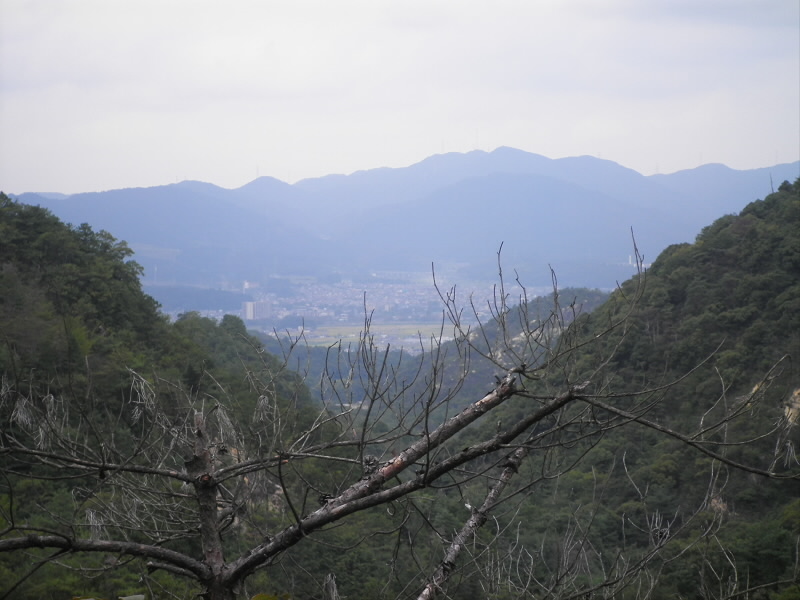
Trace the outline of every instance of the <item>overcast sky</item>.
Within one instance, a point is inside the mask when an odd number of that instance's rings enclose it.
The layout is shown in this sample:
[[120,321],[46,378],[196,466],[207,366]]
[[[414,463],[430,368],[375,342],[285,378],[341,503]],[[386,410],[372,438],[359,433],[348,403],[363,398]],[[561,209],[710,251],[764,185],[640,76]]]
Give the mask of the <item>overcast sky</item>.
[[8,193],[35,191],[68,193],[165,184],[193,178],[233,189],[266,174],[286,181],[384,166],[404,167],[433,154],[510,146],[554,158],[589,154],[614,161],[645,174],[667,173],[716,161],[741,170],[800,160],[800,2],[794,0],[369,0],[266,1],[142,0],[0,0],[0,188]]

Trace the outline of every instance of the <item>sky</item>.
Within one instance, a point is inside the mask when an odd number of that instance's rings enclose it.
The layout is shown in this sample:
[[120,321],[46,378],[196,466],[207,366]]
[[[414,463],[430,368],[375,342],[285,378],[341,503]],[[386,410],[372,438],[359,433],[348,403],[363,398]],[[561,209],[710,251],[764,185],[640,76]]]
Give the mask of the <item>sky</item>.
[[381,167],[404,167],[435,154],[508,146],[554,158],[589,155],[611,160],[644,174],[669,173],[713,162],[744,170],[800,160],[800,4],[799,0],[349,0],[0,0],[0,189],[10,194],[30,191],[72,193],[167,184],[190,179],[235,189],[265,174],[292,183],[300,179]]

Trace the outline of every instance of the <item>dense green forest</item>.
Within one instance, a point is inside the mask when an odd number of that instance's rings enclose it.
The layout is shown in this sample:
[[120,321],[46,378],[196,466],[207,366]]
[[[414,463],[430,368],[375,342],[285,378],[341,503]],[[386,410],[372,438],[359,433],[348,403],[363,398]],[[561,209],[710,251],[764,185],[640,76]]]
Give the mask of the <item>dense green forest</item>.
[[[63,224],[45,209],[16,203],[4,195],[0,197],[0,368],[2,380],[3,435],[13,431],[7,410],[14,410],[15,390],[31,390],[31,396],[68,402],[74,413],[93,421],[98,446],[105,434],[114,434],[133,446],[138,424],[120,410],[132,393],[132,373],[140,373],[159,390],[159,398],[175,416],[185,408],[185,397],[210,398],[222,395],[228,402],[232,419],[249,421],[256,401],[247,374],[268,372],[278,395],[295,405],[299,424],[314,418],[309,390],[296,374],[286,370],[277,359],[261,351],[261,342],[249,334],[240,318],[226,315],[219,323],[190,312],[171,322],[159,312],[157,303],[141,291],[139,266],[129,259],[133,251],[105,231],[95,232],[86,224],[76,227]],[[138,571],[124,566],[99,578],[95,571],[103,563],[85,555],[78,560],[64,559],[71,566],[79,565],[87,570],[73,573],[49,564],[37,570],[36,575],[8,597],[64,599],[87,593],[115,598],[118,593],[141,590]],[[4,494],[2,519],[8,528],[11,508],[16,505],[16,519],[44,527],[71,518],[74,490],[86,488],[91,493],[94,481],[52,478],[46,481],[24,480],[25,464],[10,466],[23,482],[14,496]],[[26,552],[0,555],[0,582],[14,582],[32,563]],[[159,585],[183,594],[187,585],[168,581]]]
[[[750,204],[738,215],[726,215],[703,229],[692,244],[671,245],[657,259],[647,273],[640,303],[626,322],[625,332],[605,337],[599,344],[616,348],[608,366],[608,386],[617,391],[636,388],[646,380],[655,383],[679,379],[653,408],[648,417],[668,427],[687,431],[698,414],[707,418],[723,404],[747,403],[766,394],[768,401],[740,422],[710,433],[706,439],[722,442],[729,436],[755,440],[751,443],[726,446],[726,456],[739,462],[760,462],[788,470],[796,464],[797,422],[800,344],[800,179],[793,184],[784,182],[776,193]],[[720,518],[719,547],[709,556],[699,546],[686,550],[680,535],[666,550],[676,558],[663,566],[657,597],[696,597],[698,571],[722,582],[736,560],[738,576],[747,578],[751,598],[800,598],[796,567],[800,509],[798,482],[760,478],[738,469],[724,469],[724,490],[712,496],[708,509]],[[606,437],[594,448],[595,457],[569,475],[587,480],[592,472],[626,451],[627,464],[652,510],[685,505],[708,494],[710,461],[698,456],[677,440],[666,438],[653,429],[629,428]],[[634,281],[628,281],[588,318],[597,325],[608,319],[623,296],[634,293]],[[604,505],[618,518],[626,511],[625,492],[615,488],[611,482]],[[784,428],[779,443],[756,439],[759,426],[771,421]],[[596,348],[579,359],[579,368],[586,368],[598,354]],[[726,597],[723,584],[718,586],[716,597]],[[785,585],[761,587],[781,579]]]
[[[259,461],[275,460],[276,478],[259,480],[256,471],[242,471],[261,512],[231,516],[226,523],[225,554],[243,554],[309,513],[366,465],[365,446],[349,446],[367,421],[377,441],[368,448],[384,461],[417,438],[387,434],[417,409],[410,400],[448,388],[447,400],[421,412],[425,432],[485,394],[494,377],[515,364],[524,329],[536,321],[544,343],[525,391],[457,435],[454,447],[469,449],[529,415],[535,402],[569,382],[593,381],[600,403],[537,422],[532,431],[546,441],[530,457],[451,578],[446,598],[554,598],[533,585],[570,566],[572,591],[591,590],[585,597],[800,599],[796,550],[800,537],[800,491],[796,456],[799,373],[794,362],[800,354],[800,180],[704,228],[694,243],[668,247],[645,274],[624,283],[609,296],[590,290],[556,290],[551,297],[499,308],[493,320],[465,333],[474,354],[465,363],[463,342],[441,343],[419,358],[381,351],[367,344],[345,352],[299,348],[299,340],[259,340],[233,315],[217,322],[187,313],[171,324],[142,290],[130,248],[107,233],[63,224],[47,211],[0,197],[0,460],[3,464],[1,542],[28,531],[98,539],[116,535],[132,541],[158,538],[157,546],[199,556],[202,552],[195,523],[166,532],[139,532],[91,520],[130,488],[121,473],[94,465],[124,465],[128,450],[141,462],[177,469],[191,462],[180,447],[171,462],[164,458],[165,436],[147,437],[156,427],[183,432],[185,413],[213,412],[218,422],[213,445],[220,464],[239,461],[239,448],[256,447]],[[287,598],[321,598],[325,578],[334,573],[341,596],[353,598],[416,597],[450,539],[484,497],[493,480],[489,470],[503,465],[506,446],[479,458],[449,483],[444,477],[402,499],[353,514],[313,533],[251,573],[239,594]],[[201,588],[179,574],[121,551],[87,553],[32,548],[0,553],[0,580],[9,586],[8,598],[114,597],[142,592],[154,597],[192,598]],[[83,470],[66,472],[55,457],[39,463],[11,452],[16,440],[28,436],[33,447],[46,448],[49,431],[25,416],[56,414],[69,432],[57,440],[64,452],[86,447]],[[275,436],[326,446],[326,461],[311,456],[287,474],[288,447],[267,444],[266,397],[273,411],[292,415]],[[342,416],[383,393],[387,372],[401,384],[400,402],[381,413],[363,415],[344,428],[329,404],[337,399]],[[176,502],[175,507],[149,506],[153,513],[180,514],[192,501],[176,483],[149,502]],[[618,588],[614,579],[631,557],[648,562]],[[431,457],[430,466],[458,454],[453,450]],[[144,398],[155,398],[159,405],[151,418]],[[701,431],[688,443],[673,432]],[[570,345],[569,360],[558,358],[560,345]]]

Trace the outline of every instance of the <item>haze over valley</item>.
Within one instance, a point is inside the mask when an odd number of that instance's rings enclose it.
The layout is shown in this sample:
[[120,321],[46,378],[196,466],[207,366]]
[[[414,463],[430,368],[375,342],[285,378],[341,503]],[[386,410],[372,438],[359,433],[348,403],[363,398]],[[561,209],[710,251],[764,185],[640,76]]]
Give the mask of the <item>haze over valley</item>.
[[85,598],[249,600],[619,599],[800,600],[800,26],[800,2],[793,0],[415,2],[1,1],[0,30],[0,599]]
[[432,274],[443,292],[454,285],[465,294],[475,292],[479,309],[492,294],[498,271],[498,253],[513,296],[522,291],[512,287],[518,275],[529,295],[544,292],[552,286],[551,267],[561,285],[609,290],[635,273],[634,241],[646,264],[670,244],[692,242],[701,229],[720,215],[737,212],[750,202],[765,196],[782,181],[800,176],[800,162],[744,171],[713,164],[671,174],[644,176],[617,163],[588,156],[554,159],[506,147],[489,152],[437,154],[407,168],[385,168],[304,180],[291,185],[270,177],[261,177],[235,190],[193,180],[162,186],[66,195],[55,193],[21,193],[18,200],[46,207],[66,222],[90,224],[128,242],[144,270],[144,288],[172,314],[194,310],[220,314],[233,313],[269,327],[361,322],[367,307],[379,322],[435,322],[442,316]]

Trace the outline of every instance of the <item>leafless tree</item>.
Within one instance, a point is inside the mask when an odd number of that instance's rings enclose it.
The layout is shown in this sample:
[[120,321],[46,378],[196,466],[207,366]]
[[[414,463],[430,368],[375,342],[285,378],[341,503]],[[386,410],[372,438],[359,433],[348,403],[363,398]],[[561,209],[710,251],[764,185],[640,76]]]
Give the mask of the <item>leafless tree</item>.
[[[619,308],[600,330],[587,325],[578,302],[561,300],[556,283],[549,308],[540,312],[517,280],[513,298],[501,269],[498,286],[486,309],[470,299],[462,306],[454,288],[440,293],[445,317],[439,336],[420,341],[421,357],[406,365],[374,340],[369,313],[358,344],[331,346],[322,379],[306,382],[320,393],[320,409],[314,421],[303,422],[291,390],[279,389],[276,369],[251,370],[247,373],[256,402],[251,423],[236,423],[226,391],[198,396],[156,376],[130,370],[130,392],[115,414],[102,415],[103,426],[78,398],[37,396],[4,383],[0,398],[3,421],[0,452],[5,497],[0,552],[46,550],[37,561],[56,561],[70,554],[97,553],[110,557],[108,569],[131,557],[144,560],[148,572],[164,571],[195,581],[208,600],[232,600],[244,592],[246,579],[259,569],[276,568],[286,552],[342,520],[373,508],[403,505],[409,514],[417,509],[414,495],[439,486],[462,491],[482,481],[488,490],[483,502],[467,503],[463,528],[441,532],[441,564],[422,563],[402,595],[429,599],[445,591],[454,572],[480,572],[486,595],[504,590],[514,597],[613,597],[623,589],[633,589],[644,599],[657,583],[660,565],[677,557],[664,551],[669,541],[722,496],[721,466],[739,469],[767,478],[797,477],[797,471],[778,462],[791,446],[791,427],[784,418],[758,437],[776,439],[776,456],[764,466],[744,464],[727,456],[725,446],[747,444],[754,440],[728,438],[729,427],[763,405],[775,372],[768,373],[752,395],[729,404],[722,396],[698,419],[695,431],[677,432],[649,417],[676,381],[616,391],[607,370],[640,295],[643,281],[615,295]],[[636,552],[622,547],[610,557],[594,548],[589,535],[597,510],[576,511],[558,539],[545,541],[537,548],[492,543],[515,538],[508,519],[543,482],[556,482],[582,461],[601,438],[619,427],[643,426],[677,441],[713,460],[706,499],[680,517],[652,510],[624,518],[620,528],[650,538],[650,545]],[[47,528],[17,519],[16,486],[25,478],[73,480],[71,510],[55,515]],[[303,335],[285,341],[282,366],[303,369]],[[526,403],[514,421],[487,426],[500,407],[512,400]],[[720,520],[715,516],[694,534],[693,543],[714,539]],[[631,488],[646,507],[646,495],[622,459],[615,468],[626,476]],[[488,391],[473,371],[491,364],[497,378]],[[397,519],[397,540],[414,543],[407,516]],[[260,540],[243,549],[229,542],[244,531]],[[578,368],[578,358],[590,349],[594,354],[592,369]],[[325,597],[339,597],[333,575],[325,580]],[[480,528],[494,517],[488,540],[476,541]],[[746,587],[738,582],[718,597],[732,598]],[[595,495],[603,496],[603,485],[598,476]],[[16,582],[3,597],[13,597]]]

